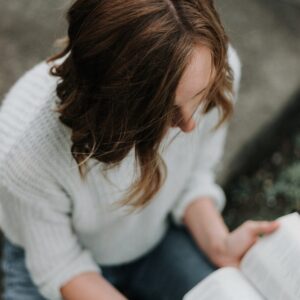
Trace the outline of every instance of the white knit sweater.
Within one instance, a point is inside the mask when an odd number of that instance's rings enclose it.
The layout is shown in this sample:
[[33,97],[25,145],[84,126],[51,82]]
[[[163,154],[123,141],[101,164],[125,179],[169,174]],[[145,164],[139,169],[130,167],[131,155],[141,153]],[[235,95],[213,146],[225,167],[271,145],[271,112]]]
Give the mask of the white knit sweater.
[[[115,208],[112,204],[121,198],[134,179],[132,152],[123,160],[119,168],[108,171],[110,182],[105,179],[101,172],[102,165],[96,165],[96,161],[92,159],[88,161],[88,166],[94,166],[88,174],[85,182],[81,181],[76,163],[70,153],[70,129],[62,124],[58,119],[58,114],[52,111],[55,105],[55,89],[58,79],[49,75],[49,67],[46,62],[42,62],[29,71],[13,86],[4,99],[0,112],[0,226],[6,236],[15,244],[24,247],[26,254],[25,262],[34,282],[43,296],[51,300],[61,300],[60,286],[81,272],[92,271],[102,272],[99,265],[115,265],[131,261],[145,254],[160,242],[167,229],[166,217],[170,213],[176,223],[180,224],[186,206],[195,198],[201,196],[211,196],[219,210],[223,209],[225,202],[225,196],[222,189],[214,181],[215,168],[222,155],[227,125],[212,133],[208,132],[218,120],[218,114],[216,109],[197,119],[197,127],[192,133],[180,133],[170,145],[167,144],[180,129],[176,128],[170,129],[160,150],[168,169],[168,175],[165,184],[147,207],[140,211],[130,215],[125,208]],[[229,60],[235,75],[234,88],[237,92],[240,76],[240,62],[234,50],[230,46],[229,53]]]

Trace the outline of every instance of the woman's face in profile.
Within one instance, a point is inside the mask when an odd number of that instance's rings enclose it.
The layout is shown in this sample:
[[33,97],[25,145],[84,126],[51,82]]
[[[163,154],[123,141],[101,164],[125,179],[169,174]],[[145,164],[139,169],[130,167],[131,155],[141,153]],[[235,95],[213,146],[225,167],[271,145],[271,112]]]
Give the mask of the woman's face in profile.
[[176,106],[176,113],[172,122],[172,127],[179,127],[184,132],[190,132],[196,127],[196,123],[192,116],[208,89],[211,80],[212,70],[212,64],[211,51],[207,46],[199,45],[194,48],[190,62],[187,67],[180,80],[176,90],[175,104]]

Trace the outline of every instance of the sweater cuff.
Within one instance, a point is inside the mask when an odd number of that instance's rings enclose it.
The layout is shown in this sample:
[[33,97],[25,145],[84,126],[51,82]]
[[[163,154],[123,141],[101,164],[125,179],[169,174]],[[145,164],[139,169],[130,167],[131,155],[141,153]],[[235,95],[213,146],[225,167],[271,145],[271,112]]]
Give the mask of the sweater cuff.
[[41,284],[39,288],[41,293],[46,299],[53,300],[64,300],[61,293],[60,288],[73,278],[78,275],[85,272],[97,272],[101,275],[101,270],[99,266],[95,263],[90,254],[87,250],[83,250],[78,257],[74,260],[68,263],[66,267],[53,277],[54,278],[46,283],[48,284]]
[[186,209],[188,205],[197,199],[201,197],[208,197],[212,199],[216,207],[220,213],[224,209],[226,201],[226,197],[224,192],[222,188],[218,184],[214,183],[212,183],[205,185],[196,187],[185,194],[184,195],[177,204],[171,211],[171,216],[174,222],[178,225],[183,225],[183,217]]

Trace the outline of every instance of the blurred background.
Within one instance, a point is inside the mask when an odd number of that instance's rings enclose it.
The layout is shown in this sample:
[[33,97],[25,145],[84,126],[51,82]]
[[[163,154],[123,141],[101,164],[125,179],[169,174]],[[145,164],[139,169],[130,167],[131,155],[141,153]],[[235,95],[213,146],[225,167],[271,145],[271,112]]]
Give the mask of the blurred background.
[[[228,200],[225,216],[227,222],[232,229],[246,219],[271,219],[300,208],[300,83],[300,0],[217,0],[216,4],[232,44],[238,51],[242,64],[242,79],[239,98],[234,116],[230,125],[224,160],[218,171],[218,180],[225,188]],[[70,2],[55,0],[11,0],[1,1],[0,20],[0,42],[1,48],[0,73],[0,99],[2,99],[9,88],[22,73],[55,52],[54,41],[65,34],[66,26],[64,13]]]

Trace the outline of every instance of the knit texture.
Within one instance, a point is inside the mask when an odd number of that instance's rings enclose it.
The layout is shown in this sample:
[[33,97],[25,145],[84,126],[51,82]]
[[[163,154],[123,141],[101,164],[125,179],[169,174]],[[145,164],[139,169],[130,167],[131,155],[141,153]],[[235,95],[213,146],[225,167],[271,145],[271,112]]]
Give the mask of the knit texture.
[[[215,183],[215,170],[222,156],[227,129],[227,124],[216,131],[210,131],[219,118],[217,109],[197,118],[197,128],[191,133],[181,133],[172,141],[173,137],[178,133],[179,128],[170,128],[161,146],[161,154],[168,168],[167,180],[159,192],[144,209],[129,214],[126,207],[117,208],[114,204],[123,197],[135,178],[134,165],[134,153],[131,151],[118,168],[108,171],[108,180],[103,176],[102,165],[92,158],[88,162],[89,171],[85,181],[81,180],[76,163],[71,154],[71,130],[58,120],[58,114],[53,111],[57,100],[55,89],[58,79],[49,74],[49,64],[42,62],[22,76],[9,91],[3,100],[0,112],[0,225],[3,232],[11,241],[25,249],[25,262],[34,282],[43,296],[51,300],[63,300],[59,288],[79,273],[92,271],[101,273],[101,265],[116,265],[134,260],[145,254],[158,244],[167,230],[167,216],[170,215],[178,225],[182,225],[182,218],[186,207],[197,197],[210,196],[221,212],[225,204],[225,196],[221,187]],[[234,50],[229,47],[229,61],[235,76],[234,89],[237,93],[240,77],[240,62]]]

